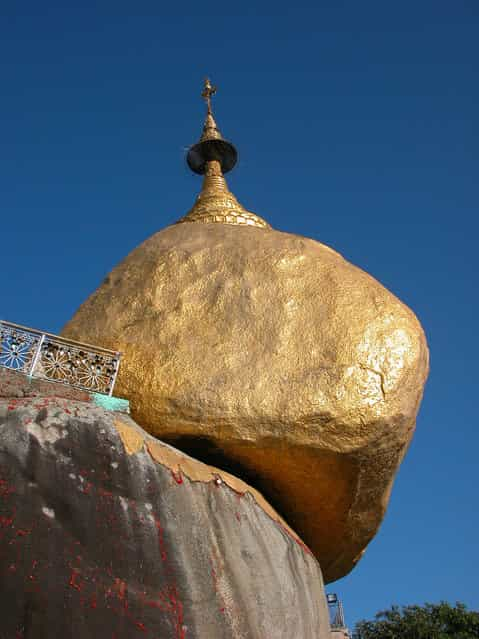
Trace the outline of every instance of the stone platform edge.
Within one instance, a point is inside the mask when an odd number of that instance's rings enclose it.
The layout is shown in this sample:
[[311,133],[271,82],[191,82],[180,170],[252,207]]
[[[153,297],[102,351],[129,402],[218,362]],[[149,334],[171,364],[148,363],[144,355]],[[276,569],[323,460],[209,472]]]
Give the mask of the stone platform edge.
[[0,398],[56,397],[60,398],[92,403],[108,411],[130,414],[129,400],[125,399],[84,390],[80,389],[58,382],[31,377],[20,372],[8,368],[0,367]]

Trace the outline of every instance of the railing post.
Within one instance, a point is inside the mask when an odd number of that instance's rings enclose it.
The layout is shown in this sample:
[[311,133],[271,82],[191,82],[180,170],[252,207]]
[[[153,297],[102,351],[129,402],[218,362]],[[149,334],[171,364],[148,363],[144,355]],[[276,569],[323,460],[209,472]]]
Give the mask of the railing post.
[[116,367],[111,381],[110,388],[108,395],[112,396],[113,391],[117,376],[119,368],[120,361],[121,355],[118,351],[116,354],[117,358],[116,359]]
[[34,370],[37,364],[41,354],[41,350],[45,339],[45,334],[42,334],[37,346],[36,352],[33,358],[29,373],[28,373],[30,377],[32,377],[34,372]]

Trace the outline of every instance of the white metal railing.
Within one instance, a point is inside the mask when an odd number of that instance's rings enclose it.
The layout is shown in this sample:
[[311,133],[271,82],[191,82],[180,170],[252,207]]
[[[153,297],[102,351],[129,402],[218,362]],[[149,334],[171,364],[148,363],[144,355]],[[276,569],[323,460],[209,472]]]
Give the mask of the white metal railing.
[[0,325],[0,366],[23,373],[32,377],[61,383],[92,392],[97,392],[111,396],[118,372],[121,356],[118,352],[82,343],[1,320]]

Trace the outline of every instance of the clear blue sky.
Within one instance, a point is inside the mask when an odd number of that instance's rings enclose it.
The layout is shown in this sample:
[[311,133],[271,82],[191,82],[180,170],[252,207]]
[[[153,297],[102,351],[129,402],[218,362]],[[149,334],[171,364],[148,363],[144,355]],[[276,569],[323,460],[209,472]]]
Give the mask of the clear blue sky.
[[412,447],[400,471],[385,522],[356,571],[329,588],[343,596],[348,623],[393,604],[457,599],[479,609],[478,508],[478,332],[479,4],[474,0],[371,1],[265,2],[188,2],[85,0],[81,2],[26,1],[0,3],[0,183],[2,291],[0,317],[56,332],[115,264],[144,239],[187,212],[201,183],[185,166],[184,149],[199,137],[204,110],[198,95],[206,73],[220,88],[214,107],[223,133],[238,145],[241,160],[229,184],[244,205],[268,219],[276,228],[316,238],[338,250],[349,260],[368,271],[413,308],[425,327],[432,354],[430,376]]

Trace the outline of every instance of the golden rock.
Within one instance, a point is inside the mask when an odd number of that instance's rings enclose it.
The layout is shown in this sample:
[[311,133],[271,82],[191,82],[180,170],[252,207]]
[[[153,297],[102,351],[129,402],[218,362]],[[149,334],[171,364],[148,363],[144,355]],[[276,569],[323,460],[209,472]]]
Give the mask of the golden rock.
[[67,337],[118,349],[124,353],[116,392],[131,399],[134,418],[150,432],[207,461],[216,460],[250,480],[267,497],[316,554],[328,581],[347,574],[377,529],[384,513],[394,474],[411,437],[427,371],[427,349],[422,330],[413,313],[370,276],[345,261],[338,253],[315,241],[280,232],[221,224],[186,223],[168,227],[147,240],[125,259],[82,306],[63,332]]
[[[241,213],[242,208],[220,203],[231,201],[217,162],[206,162],[202,216],[190,216],[150,237],[116,267],[65,327],[63,335],[124,352],[115,393],[130,398],[133,416],[146,430],[201,460],[232,472],[257,488],[317,555],[327,583],[349,573],[378,529],[386,509],[394,475],[411,439],[428,369],[428,351],[423,331],[414,314],[372,277],[343,259],[338,253],[317,241],[271,229],[253,213],[249,223]],[[208,218],[207,198],[214,216]]]

